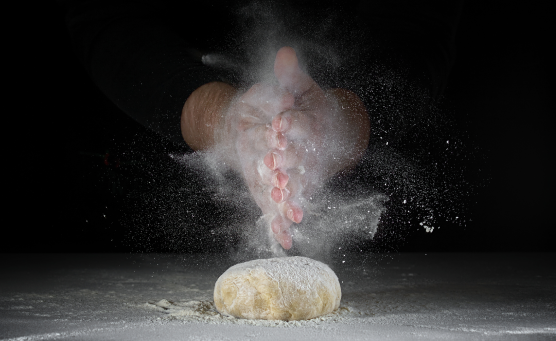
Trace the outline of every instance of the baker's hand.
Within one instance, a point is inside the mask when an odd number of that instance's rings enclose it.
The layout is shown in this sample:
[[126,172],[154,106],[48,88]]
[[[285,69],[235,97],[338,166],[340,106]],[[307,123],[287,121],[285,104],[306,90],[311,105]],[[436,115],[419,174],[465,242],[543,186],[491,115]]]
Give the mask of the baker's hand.
[[[254,85],[231,105],[227,115],[226,134],[234,142],[237,161],[235,168],[239,168],[246,182],[253,197],[269,224],[278,219],[300,222],[302,218],[302,212],[298,204],[293,201],[291,194],[295,193],[289,176],[285,171],[294,160],[289,157],[291,145],[287,140],[285,135],[278,129],[273,129],[273,118],[291,108],[294,103],[294,96],[277,85],[259,83]],[[291,245],[291,236],[278,239],[284,248],[289,249]]]
[[285,47],[277,52],[274,68],[277,84],[256,84],[232,105],[228,114],[231,130],[237,131],[236,148],[241,169],[252,195],[268,221],[277,241],[287,250],[292,247],[292,236],[290,228],[293,223],[300,223],[303,218],[303,211],[305,204],[316,188],[322,184],[326,178],[356,163],[368,143],[369,126],[366,111],[356,95],[346,90],[336,89],[326,92],[318,86],[311,77],[300,69],[295,51],[291,48]]
[[[367,146],[370,132],[369,120],[365,109],[358,97],[347,90],[335,89],[324,91],[311,78],[299,68],[297,56],[292,48],[284,47],[276,55],[274,71],[277,82],[272,84],[262,83],[256,84],[238,98],[234,88],[222,83],[211,83],[203,86],[194,92],[187,101],[182,114],[182,132],[186,141],[194,149],[214,148],[229,166],[242,173],[253,197],[265,216],[278,242],[287,250],[292,246],[291,224],[302,222],[304,204],[316,188],[332,175],[355,164]],[[194,148],[198,144],[203,148]]]

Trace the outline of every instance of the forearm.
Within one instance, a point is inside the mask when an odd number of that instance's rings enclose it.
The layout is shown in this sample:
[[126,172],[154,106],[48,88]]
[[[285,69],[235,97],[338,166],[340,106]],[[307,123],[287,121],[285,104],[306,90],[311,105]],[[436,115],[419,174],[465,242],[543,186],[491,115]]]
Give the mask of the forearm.
[[217,139],[216,135],[225,129],[225,114],[233,99],[237,92],[235,88],[228,84],[221,82],[212,82],[203,85],[197,89],[192,93],[184,104],[181,116],[181,132],[184,140],[193,150],[208,150],[215,146]]
[[450,71],[455,59],[455,36],[464,0],[443,1],[429,0],[424,1],[396,0],[362,1],[359,10],[359,18],[364,18],[366,30],[373,40],[377,40],[382,47],[378,53],[383,55],[379,57],[381,63],[405,73],[410,80],[428,89],[432,100],[436,100],[440,98],[446,85]]
[[[223,149],[216,151],[224,157],[233,158],[233,146],[229,143],[233,138],[234,129],[228,126],[232,119],[226,116],[227,110],[239,91],[232,86],[222,82],[213,82],[204,85],[195,90],[189,97],[183,107],[181,118],[181,130],[184,141],[194,150],[203,151],[218,149]],[[334,107],[332,132],[339,141],[335,141],[339,147],[328,170],[328,177],[355,166],[363,155],[368,145],[370,136],[370,121],[364,105],[356,94],[348,90],[338,88],[327,90],[327,96],[332,102]],[[233,160],[225,160],[232,166]]]
[[334,126],[330,128],[336,131],[332,133],[334,138],[340,141],[334,141],[337,145],[336,151],[332,154],[334,159],[330,164],[326,177],[329,177],[340,172],[348,170],[356,166],[367,148],[369,143],[371,126],[369,117],[366,109],[360,98],[354,93],[348,90],[340,88],[336,88],[327,90],[327,96],[335,101],[336,111],[334,121]]
[[67,25],[76,53],[93,80],[105,95],[123,111],[143,125],[174,141],[183,144],[180,128],[180,115],[184,102],[189,94],[202,85],[210,82],[227,78],[227,73],[203,65],[200,56],[193,53],[192,43],[177,34],[173,28],[169,26],[165,11],[153,1],[136,2],[132,1],[94,1],[78,0],[65,3]]

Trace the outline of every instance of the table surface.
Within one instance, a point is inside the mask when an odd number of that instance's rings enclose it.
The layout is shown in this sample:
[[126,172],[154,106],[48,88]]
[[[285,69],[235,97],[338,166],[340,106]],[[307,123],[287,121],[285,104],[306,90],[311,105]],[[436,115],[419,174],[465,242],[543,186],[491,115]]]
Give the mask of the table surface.
[[345,260],[329,263],[341,280],[342,298],[340,309],[333,314],[307,321],[253,321],[222,316],[214,309],[212,298],[215,281],[234,261],[222,255],[214,254],[179,255],[137,254],[0,254],[0,340],[238,340],[394,340],[523,340],[556,340],[556,254],[444,253],[414,254],[404,253],[381,255],[346,255]]

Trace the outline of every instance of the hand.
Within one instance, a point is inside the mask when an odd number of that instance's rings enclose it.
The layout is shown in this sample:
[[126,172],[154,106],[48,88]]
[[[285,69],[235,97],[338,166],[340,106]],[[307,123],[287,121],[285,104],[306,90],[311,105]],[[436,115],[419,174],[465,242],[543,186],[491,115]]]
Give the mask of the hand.
[[227,114],[226,134],[227,140],[235,142],[235,155],[237,159],[235,166],[242,174],[256,203],[261,209],[265,218],[269,223],[277,239],[284,248],[290,249],[292,241],[287,229],[282,231],[277,229],[278,223],[284,221],[301,223],[302,211],[298,203],[293,201],[295,192],[288,170],[297,162],[289,157],[292,145],[288,143],[285,135],[277,129],[273,128],[273,118],[292,107],[294,103],[294,96],[277,85],[259,83],[252,87],[232,104]]
[[279,50],[276,56],[274,70],[278,84],[256,84],[232,105],[228,114],[231,123],[229,130],[237,133],[236,149],[241,169],[252,195],[268,221],[277,241],[287,250],[292,247],[292,236],[290,230],[292,223],[300,223],[303,218],[303,210],[306,201],[324,180],[336,173],[355,164],[367,146],[369,133],[369,122],[365,109],[355,94],[341,89],[336,89],[325,92],[305,73],[300,69],[295,51],[291,48],[286,47]]
[[[203,145],[202,141],[210,141],[205,146],[217,148],[228,165],[242,173],[253,197],[265,216],[278,242],[287,250],[292,247],[291,225],[302,221],[304,203],[318,186],[327,178],[357,163],[368,143],[370,131],[369,120],[364,107],[356,95],[344,89],[333,89],[325,92],[305,73],[300,69],[295,51],[291,48],[286,47],[279,50],[276,56],[274,70],[278,84],[256,84],[238,98],[232,100],[232,90],[222,83],[211,83],[200,88],[190,96],[182,114],[182,131],[188,145]],[[202,132],[187,126],[194,123]],[[212,127],[212,134],[205,128]]]

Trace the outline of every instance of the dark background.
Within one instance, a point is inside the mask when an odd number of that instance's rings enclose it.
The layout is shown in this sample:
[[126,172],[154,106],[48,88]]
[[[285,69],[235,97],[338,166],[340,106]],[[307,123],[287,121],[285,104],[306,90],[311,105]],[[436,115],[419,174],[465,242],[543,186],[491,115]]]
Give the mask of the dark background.
[[[140,126],[109,102],[90,80],[72,52],[61,11],[55,4],[44,4],[12,12],[13,18],[5,52],[10,61],[4,64],[8,90],[4,107],[5,129],[3,168],[7,170],[3,179],[7,204],[3,205],[1,252],[102,252],[169,251],[163,246],[158,247],[151,241],[148,246],[129,240],[134,210],[145,209],[139,205],[141,193],[156,192],[163,180],[184,176],[166,154],[183,151]],[[554,42],[553,12],[546,2],[467,1],[464,7],[457,39],[458,56],[447,90],[447,104],[453,109],[462,128],[487,159],[486,165],[478,161],[477,167],[483,167],[489,184],[481,188],[473,200],[472,219],[465,227],[448,225],[430,234],[420,229],[395,248],[400,251],[556,251],[551,235],[554,228],[554,91],[553,64],[556,59],[552,49]],[[204,246],[194,241],[181,251],[200,251]],[[212,205],[203,198],[196,208]]]

